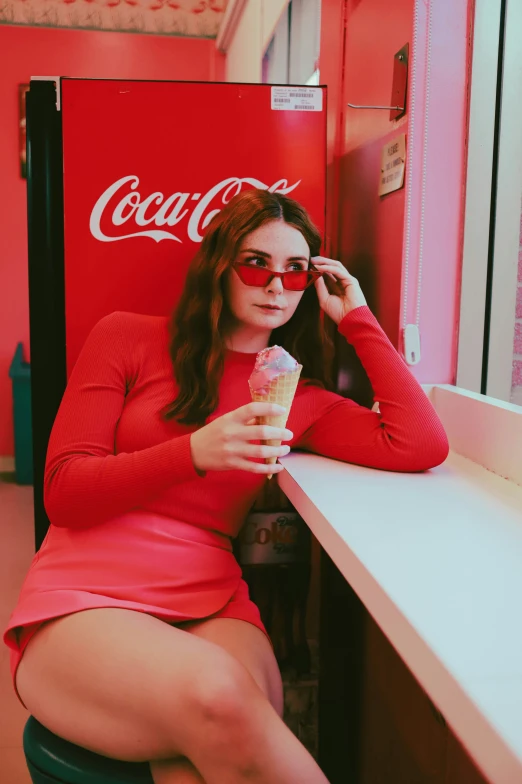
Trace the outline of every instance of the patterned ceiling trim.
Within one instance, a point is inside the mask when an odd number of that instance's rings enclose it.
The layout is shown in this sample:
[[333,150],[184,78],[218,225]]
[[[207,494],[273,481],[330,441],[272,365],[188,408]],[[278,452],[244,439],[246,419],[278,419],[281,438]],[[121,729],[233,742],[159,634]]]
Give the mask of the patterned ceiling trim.
[[0,23],[53,27],[144,33],[212,38],[216,38],[228,0],[0,0]]

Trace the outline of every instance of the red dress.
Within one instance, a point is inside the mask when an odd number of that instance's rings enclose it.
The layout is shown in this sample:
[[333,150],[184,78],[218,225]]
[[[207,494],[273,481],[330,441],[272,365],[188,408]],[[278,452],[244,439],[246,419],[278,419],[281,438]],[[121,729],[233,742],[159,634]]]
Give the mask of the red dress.
[[[28,641],[44,621],[89,608],[118,607],[144,612],[171,623],[213,617],[229,617],[245,620],[264,630],[257,607],[250,600],[231,545],[262,486],[265,477],[245,471],[209,472],[201,478],[192,464],[189,438],[194,428],[160,418],[160,409],[177,396],[169,350],[168,319],[118,312],[102,318],[89,335],[72,372],[52,430],[47,453],[44,486],[45,506],[51,525],[39,551],[35,554],[3,638],[11,650],[12,681]],[[397,471],[420,471],[440,464],[448,454],[447,438],[432,405],[366,306],[349,312],[338,329],[355,348],[372,383],[381,414],[301,380],[287,424],[294,434],[292,446],[353,463]],[[208,421],[250,402],[248,380],[257,355],[227,351],[218,407]]]

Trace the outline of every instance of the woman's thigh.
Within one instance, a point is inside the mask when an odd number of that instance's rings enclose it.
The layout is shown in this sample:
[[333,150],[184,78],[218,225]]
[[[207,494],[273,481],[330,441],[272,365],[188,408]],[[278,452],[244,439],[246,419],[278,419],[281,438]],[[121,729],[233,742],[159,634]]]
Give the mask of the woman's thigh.
[[256,626],[245,621],[227,618],[217,618],[204,621],[193,621],[182,624],[181,628],[200,638],[216,644],[225,650],[246,668],[281,717],[283,713],[283,692],[282,681],[279,668],[270,642],[266,635]]
[[55,619],[42,626],[29,642],[17,671],[17,688],[30,713],[46,727],[63,738],[102,755],[128,761],[143,761],[184,755],[193,746],[194,736],[201,732],[201,712],[206,717],[209,705],[213,711],[231,705],[228,695],[251,691],[257,687],[248,672],[222,646],[214,644],[202,634],[190,634],[148,614],[116,608],[104,608],[82,611]]

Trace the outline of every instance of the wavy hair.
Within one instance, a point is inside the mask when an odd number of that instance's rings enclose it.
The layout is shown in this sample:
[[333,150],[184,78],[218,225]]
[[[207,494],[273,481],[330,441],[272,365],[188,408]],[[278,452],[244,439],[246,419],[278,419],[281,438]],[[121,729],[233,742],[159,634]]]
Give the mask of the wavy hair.
[[[309,246],[311,256],[320,255],[321,235],[303,207],[295,201],[280,194],[254,189],[237,194],[211,221],[201,244],[189,267],[183,292],[170,321],[170,351],[178,392],[176,399],[163,408],[164,419],[174,419],[185,425],[202,425],[218,406],[220,383],[224,368],[226,330],[231,317],[225,294],[225,276],[238,253],[243,240],[248,234],[269,222],[281,220],[300,231]],[[331,388],[332,345],[314,287],[310,286],[304,293],[295,312],[288,322],[272,331],[269,345],[281,345],[303,366],[302,377],[322,387]]]

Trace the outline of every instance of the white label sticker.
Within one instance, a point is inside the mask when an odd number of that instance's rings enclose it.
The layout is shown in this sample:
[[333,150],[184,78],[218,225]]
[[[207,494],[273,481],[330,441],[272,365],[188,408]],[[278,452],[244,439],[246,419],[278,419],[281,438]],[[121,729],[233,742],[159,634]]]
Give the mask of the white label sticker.
[[273,86],[271,90],[271,106],[272,110],[300,111],[322,111],[323,107],[323,92],[321,88],[299,87],[287,87]]

